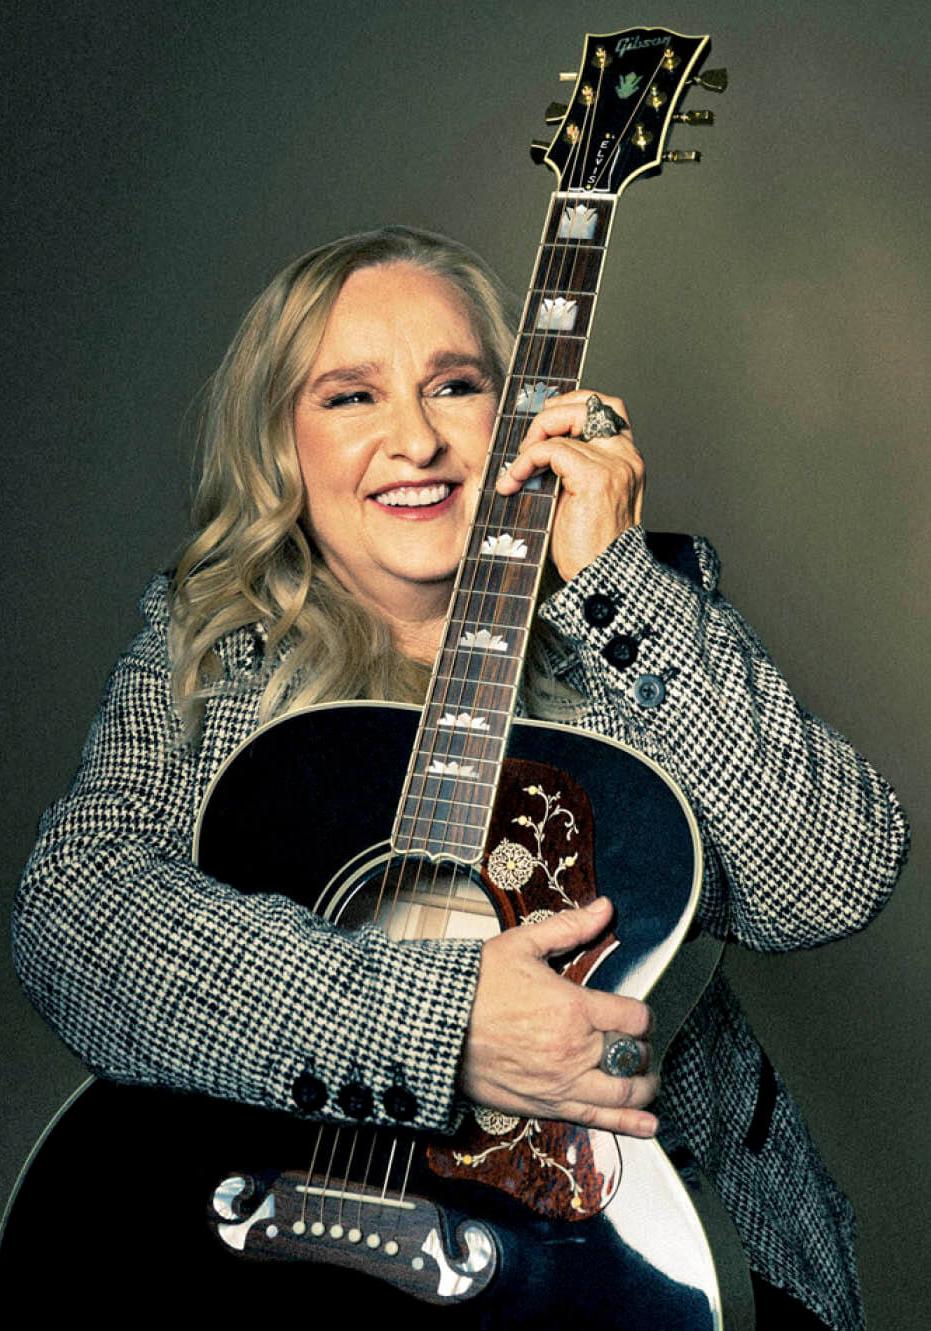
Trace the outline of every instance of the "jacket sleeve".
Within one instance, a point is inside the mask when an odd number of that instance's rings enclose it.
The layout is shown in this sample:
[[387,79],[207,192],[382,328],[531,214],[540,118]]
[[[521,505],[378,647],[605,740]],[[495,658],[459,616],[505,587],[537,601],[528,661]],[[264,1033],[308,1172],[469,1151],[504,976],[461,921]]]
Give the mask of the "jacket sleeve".
[[633,527],[540,608],[542,617],[570,640],[579,655],[582,686],[627,742],[661,764],[685,792],[701,825],[706,864],[699,918],[708,930],[762,951],[815,946],[863,928],[887,900],[908,852],[908,823],[893,791],[840,734],[805,710],[795,698],[750,627],[717,590],[718,560],[707,541],[650,536]]
[[362,1108],[368,1121],[390,1123],[415,1111],[411,1126],[449,1131],[460,1113],[455,1080],[480,960],[478,941],[400,943],[371,927],[351,934],[324,922],[282,894],[244,895],[200,872],[191,859],[196,757],[172,742],[165,579],[149,596],[150,623],[114,668],[71,791],[46,812],[14,906],[14,951],[21,980],[33,1002],[68,1044],[93,1070],[117,1080],[165,1085],[284,1110],[312,1110],[322,1117],[347,1118],[337,1099],[344,1086],[362,1087]]

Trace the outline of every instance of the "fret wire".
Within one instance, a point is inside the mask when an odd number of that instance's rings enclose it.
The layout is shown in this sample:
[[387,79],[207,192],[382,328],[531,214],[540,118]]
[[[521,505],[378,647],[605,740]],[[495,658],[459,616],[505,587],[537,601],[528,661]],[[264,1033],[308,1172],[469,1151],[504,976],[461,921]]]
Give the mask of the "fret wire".
[[433,773],[415,773],[412,779],[419,779],[423,781],[432,780],[442,781],[447,780],[472,787],[492,790],[496,789],[496,783],[482,781],[472,778],[463,778],[453,775],[443,777]]
[[[484,716],[487,712],[494,715],[510,715],[510,709],[490,708],[482,706],[473,708]],[[455,710],[455,705],[448,702],[442,703],[429,703],[428,710],[433,709],[445,712]],[[453,730],[457,727],[449,726],[441,726],[434,722],[428,722],[427,725],[438,730]],[[477,732],[484,736],[489,733],[482,730]],[[472,710],[472,708],[461,707],[460,710]],[[466,727],[459,728],[465,733]]]
[[[420,815],[415,819],[411,814],[401,813],[399,821],[413,822],[416,826],[407,830],[407,835],[414,835],[417,831],[416,824],[422,822],[426,824],[428,829],[432,822],[432,818],[426,815]],[[451,819],[443,819],[443,827],[461,828],[471,832],[478,832],[482,830],[480,824],[473,824]]]
[[[459,753],[446,756],[460,760],[464,759],[471,763],[484,764],[496,767],[500,764],[500,756],[496,757],[479,756],[466,753]],[[417,762],[432,762],[437,755],[425,750],[418,753]],[[426,772],[420,771],[415,767],[411,774],[412,776],[419,775],[427,776]],[[496,743],[500,746],[500,740]]]
[[[441,804],[447,803],[467,807],[471,809],[480,810],[487,813],[489,808],[487,801],[471,801],[458,796],[449,795],[440,798],[437,802]],[[469,823],[465,825],[472,827],[477,825]],[[408,813],[401,816],[412,817]]]

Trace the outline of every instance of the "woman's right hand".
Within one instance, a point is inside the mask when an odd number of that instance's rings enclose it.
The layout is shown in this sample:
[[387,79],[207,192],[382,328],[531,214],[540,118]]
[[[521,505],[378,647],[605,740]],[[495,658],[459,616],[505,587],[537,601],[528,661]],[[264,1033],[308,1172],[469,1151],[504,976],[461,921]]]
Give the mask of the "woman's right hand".
[[575,950],[599,935],[610,922],[612,908],[608,898],[600,898],[583,909],[562,911],[541,922],[510,929],[486,942],[466,1040],[460,1082],[465,1094],[475,1103],[524,1117],[564,1120],[639,1137],[653,1136],[658,1128],[656,1116],[641,1109],[655,1098],[659,1078],[649,1072],[649,1046],[643,1043],[640,1075],[614,1078],[599,1069],[606,1032],[622,1032],[644,1042],[653,1024],[649,1007],[638,1000],[582,987],[552,971],[546,958]]

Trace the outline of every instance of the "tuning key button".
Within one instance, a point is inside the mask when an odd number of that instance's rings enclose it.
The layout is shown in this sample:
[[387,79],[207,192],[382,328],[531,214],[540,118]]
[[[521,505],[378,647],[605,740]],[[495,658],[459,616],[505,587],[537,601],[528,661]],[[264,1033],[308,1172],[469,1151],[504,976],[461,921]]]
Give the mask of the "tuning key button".
[[675,113],[671,119],[675,122],[690,125],[709,126],[714,124],[714,113],[710,110],[695,110]]
[[728,73],[726,68],[703,70],[688,80],[689,84],[699,86],[707,90],[723,94],[728,85]]
[[663,154],[662,160],[667,163],[674,164],[693,163],[698,164],[701,160],[701,152],[697,150],[673,150]]
[[545,142],[537,140],[533,140],[530,145],[530,154],[531,158],[535,164],[543,164],[545,157],[550,145]]
[[562,120],[568,110],[568,104],[555,101],[552,101],[547,108],[544,117],[546,123],[551,124],[555,124]]

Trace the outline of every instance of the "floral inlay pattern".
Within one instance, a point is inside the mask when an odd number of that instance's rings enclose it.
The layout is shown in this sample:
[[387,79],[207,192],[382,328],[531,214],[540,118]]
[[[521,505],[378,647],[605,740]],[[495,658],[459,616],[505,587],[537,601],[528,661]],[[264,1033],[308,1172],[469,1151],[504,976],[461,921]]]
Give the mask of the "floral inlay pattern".
[[528,849],[521,844],[505,839],[499,843],[489,858],[488,869],[489,875],[497,886],[507,891],[517,891],[531,878],[537,866],[537,861]]
[[[579,1187],[572,1167],[576,1161],[568,1155],[568,1163],[564,1164],[538,1146],[534,1139],[540,1132],[540,1122],[535,1119],[526,1119],[521,1130],[507,1140],[490,1146],[475,1154],[453,1151],[453,1157],[458,1164],[477,1169],[493,1155],[502,1151],[511,1152],[525,1143],[536,1163],[546,1169],[555,1169],[565,1177],[571,1190],[571,1207],[578,1211],[583,1207]],[[490,1115],[495,1126],[506,1123],[516,1126],[521,1120],[475,1105],[473,1112],[478,1124],[492,1135],[500,1135],[485,1127],[480,1115]],[[512,1131],[512,1126],[501,1128],[501,1132]],[[571,1156],[575,1152],[570,1148]]]
[[560,880],[565,871],[577,862],[577,854],[560,855],[552,862],[552,852],[547,859],[544,844],[548,830],[552,834],[556,820],[562,820],[565,842],[569,841],[578,834],[578,826],[574,814],[560,803],[561,791],[551,795],[538,785],[523,787],[526,794],[543,801],[543,811],[536,819],[527,814],[519,814],[511,820],[519,826],[530,829],[535,840],[536,855],[525,846],[507,839],[502,840],[492,852],[488,861],[488,873],[495,885],[505,891],[517,891],[529,881],[536,870],[542,871],[548,888],[557,895],[566,907],[579,908],[564,888]]

